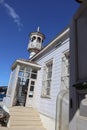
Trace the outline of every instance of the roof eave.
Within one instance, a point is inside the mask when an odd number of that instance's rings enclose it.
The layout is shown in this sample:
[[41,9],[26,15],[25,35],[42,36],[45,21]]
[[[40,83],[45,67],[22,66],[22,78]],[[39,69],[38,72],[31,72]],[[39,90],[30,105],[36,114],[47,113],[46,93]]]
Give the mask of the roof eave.
[[47,49],[58,40],[64,36],[64,35],[68,33],[70,29],[68,28],[64,31],[62,32],[64,33],[62,33],[57,37],[49,44],[39,52],[30,59],[31,61],[42,53]]
[[19,60],[16,60],[13,64],[11,68],[13,70],[18,64],[22,64],[26,65],[37,68],[38,69],[42,68],[41,67],[40,65],[34,64],[32,63]]

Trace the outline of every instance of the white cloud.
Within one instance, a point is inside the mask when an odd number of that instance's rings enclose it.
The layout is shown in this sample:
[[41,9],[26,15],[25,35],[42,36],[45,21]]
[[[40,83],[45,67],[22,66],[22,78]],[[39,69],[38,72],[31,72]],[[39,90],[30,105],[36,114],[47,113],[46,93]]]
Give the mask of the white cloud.
[[6,9],[8,11],[8,15],[12,18],[13,18],[14,21],[17,25],[20,31],[22,29],[20,28],[24,25],[20,22],[20,17],[19,16],[14,9],[15,8],[13,8],[3,0],[0,0],[0,4],[4,4],[3,5]]
[[4,0],[0,0],[0,4],[4,3]]

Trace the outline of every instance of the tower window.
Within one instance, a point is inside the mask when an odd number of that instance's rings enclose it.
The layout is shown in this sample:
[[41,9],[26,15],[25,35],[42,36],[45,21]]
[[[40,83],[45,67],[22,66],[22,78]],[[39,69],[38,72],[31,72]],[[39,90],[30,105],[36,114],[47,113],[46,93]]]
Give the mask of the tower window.
[[34,35],[31,39],[32,43],[36,38]]
[[41,38],[39,37],[37,37],[37,42],[41,43],[39,42],[41,42]]

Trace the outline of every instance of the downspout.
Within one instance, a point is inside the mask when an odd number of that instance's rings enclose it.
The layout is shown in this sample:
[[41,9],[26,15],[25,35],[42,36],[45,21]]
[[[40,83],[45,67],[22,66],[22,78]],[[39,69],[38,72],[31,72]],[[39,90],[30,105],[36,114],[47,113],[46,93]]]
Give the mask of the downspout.
[[[60,91],[57,97],[56,104],[56,113],[55,126],[55,130],[61,130],[61,127],[62,123],[61,125],[62,121],[61,123],[62,116],[61,115],[62,111],[62,107],[64,96],[69,93],[69,90],[68,89]],[[66,99],[65,102],[67,102],[67,105],[68,103]],[[58,119],[59,119],[59,120],[58,121]]]

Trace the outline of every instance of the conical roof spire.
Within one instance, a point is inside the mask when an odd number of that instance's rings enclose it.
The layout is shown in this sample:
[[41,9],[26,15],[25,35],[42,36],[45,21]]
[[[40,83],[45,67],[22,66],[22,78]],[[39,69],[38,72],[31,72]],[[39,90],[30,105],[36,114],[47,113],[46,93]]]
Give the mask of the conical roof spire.
[[37,32],[40,32],[40,27],[38,25]]

